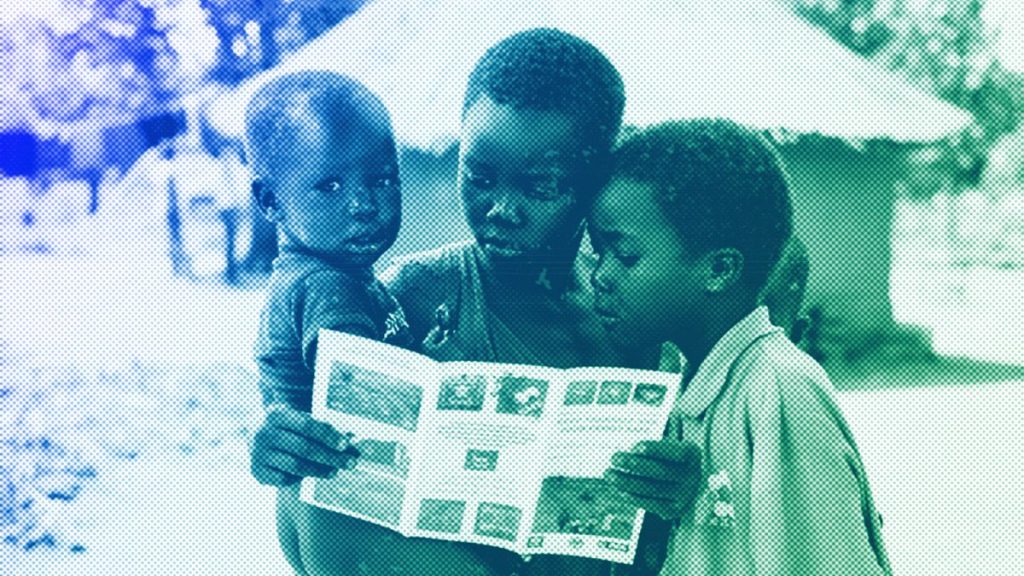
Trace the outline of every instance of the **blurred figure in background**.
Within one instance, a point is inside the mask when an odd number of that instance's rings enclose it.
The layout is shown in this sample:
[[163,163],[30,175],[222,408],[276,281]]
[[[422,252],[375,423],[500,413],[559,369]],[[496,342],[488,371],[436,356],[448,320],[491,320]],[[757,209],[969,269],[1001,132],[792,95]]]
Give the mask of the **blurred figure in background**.
[[164,143],[160,152],[166,172],[165,182],[167,198],[166,222],[168,234],[168,253],[172,266],[172,271],[175,276],[183,276],[189,273],[190,267],[189,258],[185,251],[182,230],[182,220],[177,183],[174,168],[174,161],[177,153],[172,139]]
[[772,323],[783,328],[794,343],[800,344],[806,331],[808,321],[800,315],[809,277],[810,266],[806,245],[797,237],[793,235],[787,243],[779,262],[773,270],[761,295],[761,303],[769,308]]

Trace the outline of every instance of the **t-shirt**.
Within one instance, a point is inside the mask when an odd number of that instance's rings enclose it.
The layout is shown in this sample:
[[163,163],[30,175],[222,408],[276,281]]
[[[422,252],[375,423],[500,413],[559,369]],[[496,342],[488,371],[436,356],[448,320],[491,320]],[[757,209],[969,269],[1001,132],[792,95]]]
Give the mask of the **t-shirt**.
[[420,343],[435,325],[437,308],[443,304],[448,308],[459,336],[459,351],[452,352],[427,348],[423,351],[439,359],[529,364],[563,368],[582,366],[619,366],[634,367],[612,348],[592,307],[593,297],[589,281],[588,258],[579,256],[564,291],[553,290],[541,277],[535,282],[527,280],[513,287],[500,284],[486,271],[480,247],[474,242],[462,242],[401,258],[382,274],[382,279],[406,312],[414,339]]
[[387,343],[409,348],[413,343],[402,308],[368,268],[341,269],[311,255],[292,250],[286,250],[274,260],[267,301],[261,313],[258,338],[255,345],[255,357],[260,373],[260,386],[264,404],[282,403],[307,412],[311,410],[316,344],[319,328],[326,328],[354,333]]
[[676,528],[662,575],[748,575],[803,574],[819,576],[888,575],[891,571],[881,534],[881,525],[857,446],[835,399],[829,379],[820,366],[788,340],[781,328],[772,325],[766,308],[760,307],[734,326],[718,341],[677,400],[667,436],[694,442],[703,450],[704,482],[702,495]]

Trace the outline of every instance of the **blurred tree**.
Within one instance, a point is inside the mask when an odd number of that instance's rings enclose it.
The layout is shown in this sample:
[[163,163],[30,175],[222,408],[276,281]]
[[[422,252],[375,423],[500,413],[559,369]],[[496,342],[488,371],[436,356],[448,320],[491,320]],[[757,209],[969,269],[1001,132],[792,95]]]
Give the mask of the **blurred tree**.
[[12,18],[0,20],[0,63],[5,71],[5,89],[0,98],[19,107],[31,106],[29,116],[52,122],[71,122],[93,118],[131,117],[162,108],[201,78],[209,64],[202,51],[186,48],[190,46],[211,46],[204,22],[196,0],[52,0],[36,11],[26,10]]
[[250,75],[275,65],[283,55],[295,50],[309,40],[328,30],[361,6],[365,0],[201,0],[201,4],[206,11],[220,41],[213,75],[215,79],[230,84],[235,84]]
[[969,130],[941,144],[942,153],[935,159],[944,172],[948,170],[957,186],[976,184],[983,167],[988,149],[1001,135],[1014,130],[1024,116],[1024,75],[1006,70],[995,56],[993,37],[982,19],[984,0],[785,0],[796,12],[827,31],[835,38],[853,50],[899,72],[916,85],[971,112],[977,121]]

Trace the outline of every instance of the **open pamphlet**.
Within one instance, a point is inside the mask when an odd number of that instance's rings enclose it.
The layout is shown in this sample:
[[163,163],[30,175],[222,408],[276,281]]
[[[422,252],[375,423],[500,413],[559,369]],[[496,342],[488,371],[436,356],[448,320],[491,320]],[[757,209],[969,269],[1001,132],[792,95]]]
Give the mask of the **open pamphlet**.
[[644,514],[602,478],[614,452],[630,450],[638,441],[660,439],[679,387],[679,374],[617,368],[577,368],[565,370],[534,366],[472,362],[437,362],[423,355],[368,339],[321,329],[316,360],[313,415],[343,432],[360,452],[353,469],[341,471],[332,479],[305,478],[300,493],[305,502],[391,528],[406,536],[426,537],[498,546],[524,555],[558,554],[632,563]]

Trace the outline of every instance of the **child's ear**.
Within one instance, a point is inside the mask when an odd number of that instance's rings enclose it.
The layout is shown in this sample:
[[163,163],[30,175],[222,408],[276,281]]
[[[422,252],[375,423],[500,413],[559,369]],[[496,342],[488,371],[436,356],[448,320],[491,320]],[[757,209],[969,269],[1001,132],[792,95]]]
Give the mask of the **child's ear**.
[[279,204],[275,195],[268,187],[263,180],[257,178],[252,181],[251,186],[251,192],[259,209],[268,221],[276,223],[281,219],[281,212],[279,209]]
[[710,293],[722,293],[740,282],[745,263],[743,255],[739,250],[732,248],[721,248],[712,251],[705,255],[705,290]]

